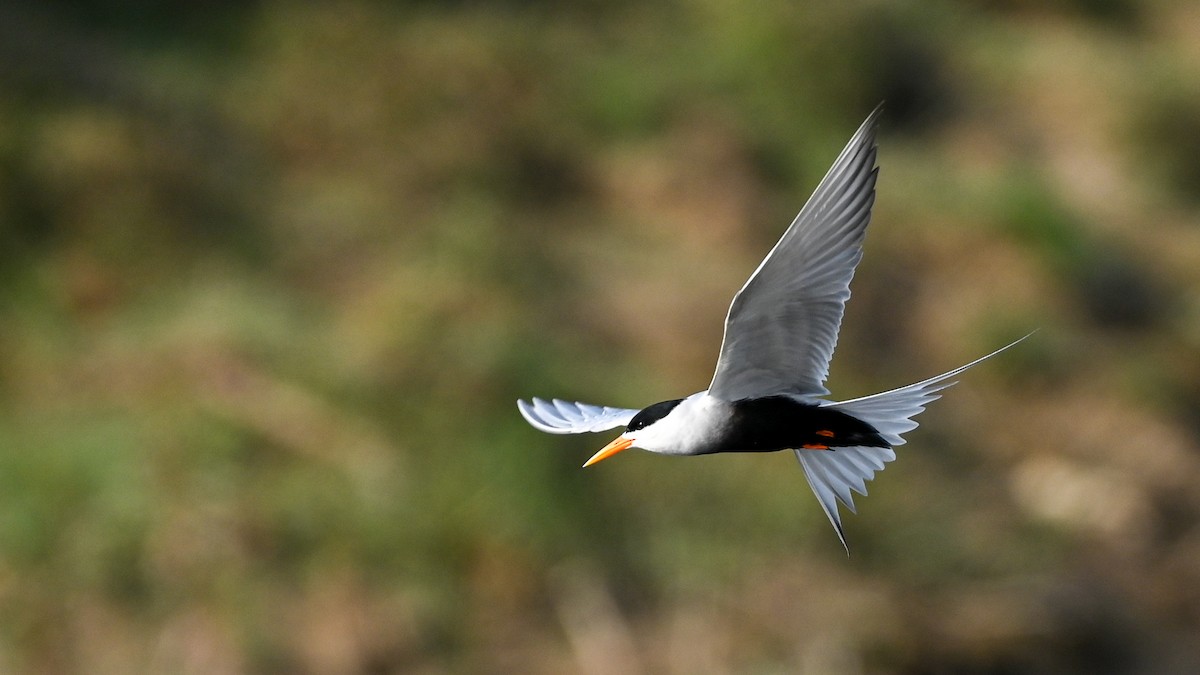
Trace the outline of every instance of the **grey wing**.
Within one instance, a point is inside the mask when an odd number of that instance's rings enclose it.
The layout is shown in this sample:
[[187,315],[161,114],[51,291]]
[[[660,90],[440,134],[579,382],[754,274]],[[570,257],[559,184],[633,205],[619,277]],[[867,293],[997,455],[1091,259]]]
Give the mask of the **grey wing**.
[[555,399],[548,401],[534,397],[531,403],[519,399],[517,403],[520,413],[530,425],[541,431],[554,434],[570,434],[602,431],[614,428],[627,426],[638,410],[601,406]]
[[735,297],[726,318],[723,343],[709,394],[727,400],[779,393],[791,393],[818,396],[829,394],[824,386],[855,268],[862,256],[862,246],[874,199],[877,172],[875,134],[881,108],[877,108],[862,124],[788,229]]

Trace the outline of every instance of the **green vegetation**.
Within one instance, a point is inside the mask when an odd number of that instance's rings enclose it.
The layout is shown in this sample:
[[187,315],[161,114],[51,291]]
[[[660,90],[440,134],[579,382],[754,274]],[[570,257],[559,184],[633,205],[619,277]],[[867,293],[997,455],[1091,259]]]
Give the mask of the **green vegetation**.
[[[1200,590],[1200,168],[1200,16],[1187,0],[924,3],[531,2],[115,3],[91,1],[0,8],[0,463],[0,669],[7,672],[378,673],[1177,672],[1199,668]],[[609,437],[548,437],[526,426],[514,409],[517,396],[554,396],[633,407],[703,389],[712,370],[727,302],[786,225],[862,118],[886,98],[877,211],[829,384],[843,398],[908,383],[973,358],[1038,326],[1037,337],[972,373],[931,411],[846,524],[853,555],[847,560],[793,459],[783,454],[672,459],[633,452],[585,471],[578,466]]]

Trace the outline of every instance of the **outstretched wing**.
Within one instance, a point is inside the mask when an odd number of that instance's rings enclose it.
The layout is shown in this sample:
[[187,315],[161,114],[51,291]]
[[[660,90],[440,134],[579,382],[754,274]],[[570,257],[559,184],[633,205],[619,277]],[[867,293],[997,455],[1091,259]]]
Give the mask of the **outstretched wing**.
[[555,399],[548,401],[534,397],[531,403],[521,400],[517,401],[518,409],[527,422],[540,431],[556,434],[570,434],[602,431],[617,427],[625,427],[639,411]]
[[823,384],[836,343],[853,273],[862,256],[862,245],[872,208],[877,174],[875,136],[880,107],[862,124],[788,229],[735,297],[726,318],[723,343],[709,394],[727,400],[783,393],[821,396],[829,393]]
[[[838,447],[827,450],[799,450],[795,451],[811,487],[844,546],[848,550],[838,510],[838,501],[853,513],[855,509],[851,491],[866,496],[866,483],[889,462],[896,458],[891,447]],[[907,442],[901,435],[914,429],[919,425],[913,418],[924,410],[926,405],[942,396],[939,392],[957,383],[951,378],[1028,338],[1031,333],[983,357],[940,375],[893,390],[842,402],[827,402],[823,406],[841,410],[871,425],[887,443],[894,447]]]

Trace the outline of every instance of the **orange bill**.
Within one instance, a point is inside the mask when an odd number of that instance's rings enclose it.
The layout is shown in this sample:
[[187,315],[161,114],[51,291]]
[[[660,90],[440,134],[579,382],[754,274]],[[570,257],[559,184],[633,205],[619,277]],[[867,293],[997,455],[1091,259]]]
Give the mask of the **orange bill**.
[[623,436],[619,436],[590,458],[583,466],[586,467],[605,459],[626,449],[633,444],[633,440]]

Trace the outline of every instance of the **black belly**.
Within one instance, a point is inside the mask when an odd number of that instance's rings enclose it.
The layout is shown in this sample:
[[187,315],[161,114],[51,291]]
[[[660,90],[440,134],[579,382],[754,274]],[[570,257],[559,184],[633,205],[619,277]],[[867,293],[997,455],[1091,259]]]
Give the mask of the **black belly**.
[[788,449],[832,449],[855,446],[890,447],[872,426],[861,420],[835,409],[797,402],[789,397],[775,396],[734,401],[731,422],[715,452],[767,452]]

